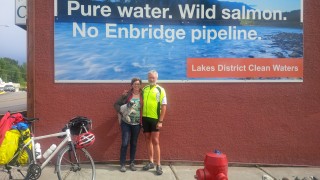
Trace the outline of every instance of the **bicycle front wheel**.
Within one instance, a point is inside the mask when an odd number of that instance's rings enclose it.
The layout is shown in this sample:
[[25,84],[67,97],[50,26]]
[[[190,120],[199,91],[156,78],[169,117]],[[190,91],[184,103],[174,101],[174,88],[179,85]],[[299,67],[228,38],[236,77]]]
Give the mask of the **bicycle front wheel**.
[[[91,156],[86,149],[75,149],[77,157],[76,159],[75,154],[72,150],[71,146],[68,146],[61,150],[57,160],[57,173],[59,180],[75,180],[73,179],[82,180],[80,179],[87,180],[94,180],[95,178],[95,165],[93,160]],[[78,163],[77,161],[78,158]]]

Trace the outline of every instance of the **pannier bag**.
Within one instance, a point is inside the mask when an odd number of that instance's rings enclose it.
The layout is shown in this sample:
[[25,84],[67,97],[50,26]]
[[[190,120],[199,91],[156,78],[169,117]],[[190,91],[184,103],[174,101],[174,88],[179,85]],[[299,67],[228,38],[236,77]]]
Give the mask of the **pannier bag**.
[[[29,138],[24,139],[24,143],[27,143],[30,139],[30,130],[28,129],[21,131],[21,135],[20,132],[18,130],[14,129],[13,129],[6,132],[5,137],[0,147],[0,164],[7,164],[12,158],[17,149],[18,149],[19,139],[22,136],[20,135],[25,136]],[[22,157],[21,155],[18,161],[21,164],[23,164],[27,163],[28,158],[28,154],[25,152],[23,152]],[[32,148],[31,143],[29,146],[30,150]]]
[[[28,129],[20,131],[22,136],[22,138],[24,142],[25,143],[26,143],[31,139],[31,135],[30,135],[31,133],[29,127]],[[23,151],[22,155],[19,157],[18,161],[20,164],[24,164],[28,163],[28,159],[30,159],[30,157],[28,157],[28,155],[26,151]],[[30,150],[32,149],[32,145],[31,142],[28,146]]]

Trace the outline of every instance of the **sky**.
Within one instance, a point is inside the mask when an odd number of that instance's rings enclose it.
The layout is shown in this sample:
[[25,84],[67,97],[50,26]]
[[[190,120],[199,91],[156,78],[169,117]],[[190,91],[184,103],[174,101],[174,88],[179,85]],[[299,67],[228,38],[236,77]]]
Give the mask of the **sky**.
[[302,0],[218,0],[221,1],[238,2],[242,2],[247,4],[256,9],[265,10],[269,9],[270,10],[280,10],[284,12],[289,11],[296,10],[301,8],[301,1],[304,1]]
[[0,57],[5,57],[10,58],[16,60],[21,64],[25,62],[26,62],[27,56],[27,31],[15,25],[15,0],[0,0]]

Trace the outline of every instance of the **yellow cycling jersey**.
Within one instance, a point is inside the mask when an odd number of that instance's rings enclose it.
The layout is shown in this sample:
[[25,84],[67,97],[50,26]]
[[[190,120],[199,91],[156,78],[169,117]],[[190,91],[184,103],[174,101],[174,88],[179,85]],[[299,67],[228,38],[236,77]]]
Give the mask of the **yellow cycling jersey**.
[[144,103],[143,108],[143,117],[147,117],[157,119],[159,119],[161,110],[161,105],[163,104],[167,104],[166,99],[166,94],[165,89],[158,85],[152,86],[148,85],[143,88],[143,99]]

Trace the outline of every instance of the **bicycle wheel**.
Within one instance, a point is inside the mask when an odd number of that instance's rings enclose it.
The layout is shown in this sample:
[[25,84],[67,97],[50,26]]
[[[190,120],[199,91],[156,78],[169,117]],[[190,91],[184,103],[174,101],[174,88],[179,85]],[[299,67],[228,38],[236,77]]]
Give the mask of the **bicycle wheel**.
[[96,171],[95,170],[95,165],[93,160],[91,156],[86,149],[76,149],[77,158],[78,160],[78,164],[77,162],[74,153],[71,148],[71,146],[68,146],[61,150],[59,155],[57,159],[57,173],[59,180],[75,180],[73,179],[82,180],[80,179],[87,180],[94,180]]
[[[0,171],[0,179],[23,179],[26,177],[29,165],[33,162],[32,154],[31,150],[27,147],[25,147],[25,148],[18,152],[17,156],[10,161],[9,163],[4,166],[3,170]],[[11,174],[11,178],[10,176]]]

